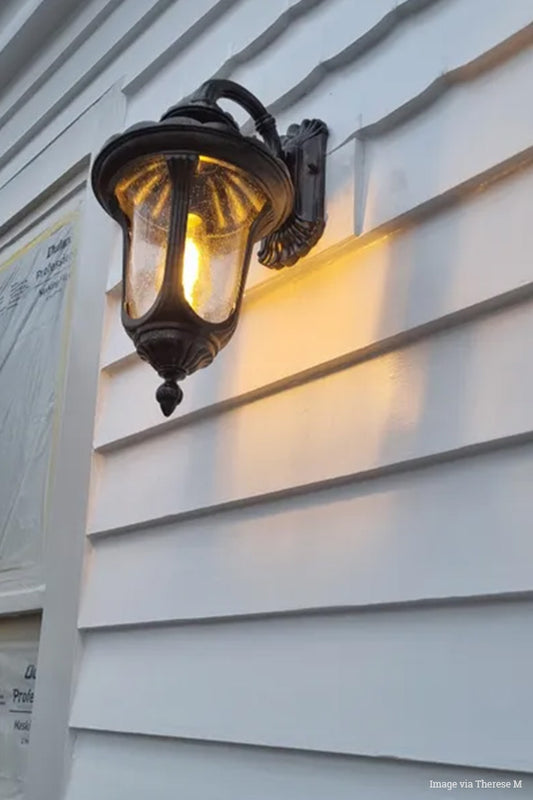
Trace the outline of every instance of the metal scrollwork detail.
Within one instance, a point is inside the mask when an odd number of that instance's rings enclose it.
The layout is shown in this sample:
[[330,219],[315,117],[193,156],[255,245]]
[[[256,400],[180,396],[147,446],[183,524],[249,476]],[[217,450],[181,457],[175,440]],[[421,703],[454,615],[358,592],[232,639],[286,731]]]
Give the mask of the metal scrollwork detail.
[[295,124],[290,126],[285,136],[281,137],[283,158],[289,170],[295,191],[295,199],[293,211],[281,227],[263,239],[258,254],[259,261],[268,268],[277,269],[293,265],[314,247],[322,235],[325,227],[324,199],[326,146],[328,131],[326,124],[318,119],[306,119],[300,124]]
[[289,218],[279,229],[262,240],[262,244],[258,254],[258,259],[260,263],[269,268],[276,269],[294,265],[297,261],[308,253],[321,237],[325,226],[324,220],[305,220],[291,213]]

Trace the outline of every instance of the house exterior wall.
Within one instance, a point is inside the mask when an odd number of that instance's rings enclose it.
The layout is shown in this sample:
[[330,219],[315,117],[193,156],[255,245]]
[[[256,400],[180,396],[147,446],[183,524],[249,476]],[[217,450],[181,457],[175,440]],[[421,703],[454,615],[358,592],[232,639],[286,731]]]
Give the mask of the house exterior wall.
[[[44,154],[53,181],[55,144],[110,90],[124,99],[124,126],[158,116],[212,75],[242,82],[275,113],[281,130],[305,117],[321,117],[330,127],[327,166],[327,231],[314,252],[292,268],[273,274],[253,261],[238,332],[210,368],[186,380],[184,401],[169,421],[162,418],[153,397],[158,376],[136,357],[119,321],[121,244],[118,227],[101,250],[108,271],[87,522],[73,521],[71,535],[86,538],[82,578],[72,590],[79,599],[79,644],[63,688],[69,710],[68,756],[53,780],[40,781],[48,715],[38,677],[28,796],[32,800],[136,800],[177,795],[197,800],[287,800],[431,797],[430,780],[522,781],[522,797],[533,797],[533,734],[529,718],[533,695],[531,484],[533,473],[533,382],[527,343],[533,334],[532,293],[533,118],[530,90],[533,67],[533,0],[321,0],[94,0],[76,4],[47,0],[7,11],[0,62],[12,66],[0,96],[0,204],[22,169]],[[59,595],[42,637],[50,637],[61,611]],[[79,232],[89,255],[95,230]],[[37,25],[48,5],[48,26]]]

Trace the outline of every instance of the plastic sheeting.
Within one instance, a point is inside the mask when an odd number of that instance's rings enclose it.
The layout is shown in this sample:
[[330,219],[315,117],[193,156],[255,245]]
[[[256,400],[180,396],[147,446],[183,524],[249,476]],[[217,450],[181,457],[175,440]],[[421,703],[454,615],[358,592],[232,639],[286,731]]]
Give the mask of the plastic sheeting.
[[37,643],[18,643],[3,643],[0,648],[0,799],[5,800],[21,800],[24,796],[24,782],[26,771],[36,670],[37,650]]
[[27,766],[28,749],[36,672],[39,626],[39,620],[22,619],[10,622],[0,622],[0,799],[5,800],[24,800],[24,783]]
[[73,259],[75,218],[71,217],[43,234],[0,267],[0,589],[35,585],[40,583],[48,474],[52,449],[54,411],[61,354],[68,280]]

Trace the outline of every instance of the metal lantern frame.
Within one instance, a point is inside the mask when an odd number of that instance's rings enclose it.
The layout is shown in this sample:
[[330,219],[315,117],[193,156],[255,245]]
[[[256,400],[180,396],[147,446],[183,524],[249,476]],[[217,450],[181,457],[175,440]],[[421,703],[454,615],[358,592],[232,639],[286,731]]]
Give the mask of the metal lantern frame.
[[[291,126],[286,136],[280,138],[273,118],[257,98],[241,86],[227,80],[211,80],[202,85],[195,93],[167,111],[159,122],[144,122],[133,126],[108,141],[96,158],[92,170],[93,191],[104,209],[121,225],[124,241],[122,322],[140,357],[149,362],[165,381],[155,393],[164,414],[168,416],[182,399],[182,390],[176,383],[198,369],[207,366],[231,337],[237,325],[253,243],[262,240],[258,256],[262,264],[275,269],[294,264],[319,240],[324,228],[324,196],[326,125],[319,120],[306,120],[300,125]],[[192,187],[200,157],[230,165],[250,177],[266,197],[265,205],[251,225],[234,306],[228,317],[221,322],[211,322],[198,315],[185,298],[182,277],[187,221]],[[171,188],[170,218],[162,284],[151,307],[139,318],[130,316],[126,302],[126,280],[132,246],[131,223],[119,204],[115,191],[120,177],[127,168],[141,160],[163,157],[166,161]],[[217,104],[223,98],[235,101],[250,114],[263,141],[242,134],[232,117]]]

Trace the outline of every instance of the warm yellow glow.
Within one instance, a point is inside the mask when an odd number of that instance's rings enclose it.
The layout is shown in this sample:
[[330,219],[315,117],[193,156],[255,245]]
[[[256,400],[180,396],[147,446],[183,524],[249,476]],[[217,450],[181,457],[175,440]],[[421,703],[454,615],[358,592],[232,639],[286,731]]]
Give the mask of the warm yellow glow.
[[198,246],[194,240],[188,237],[185,244],[183,274],[183,286],[185,297],[192,307],[194,304],[195,291],[199,276],[200,255]]
[[[185,298],[190,305],[194,308],[197,297],[199,286],[201,255],[201,249],[200,240],[202,221],[196,214],[189,214],[187,222],[187,232],[184,252],[183,275],[183,287]],[[166,255],[166,249],[163,253],[156,266],[154,276],[154,288],[157,297],[162,286],[165,271]]]
[[189,214],[187,221],[186,239],[184,251],[183,274],[183,289],[185,297],[190,306],[195,308],[196,297],[200,275],[201,252],[200,247],[199,240],[201,233],[201,218],[194,214]]

